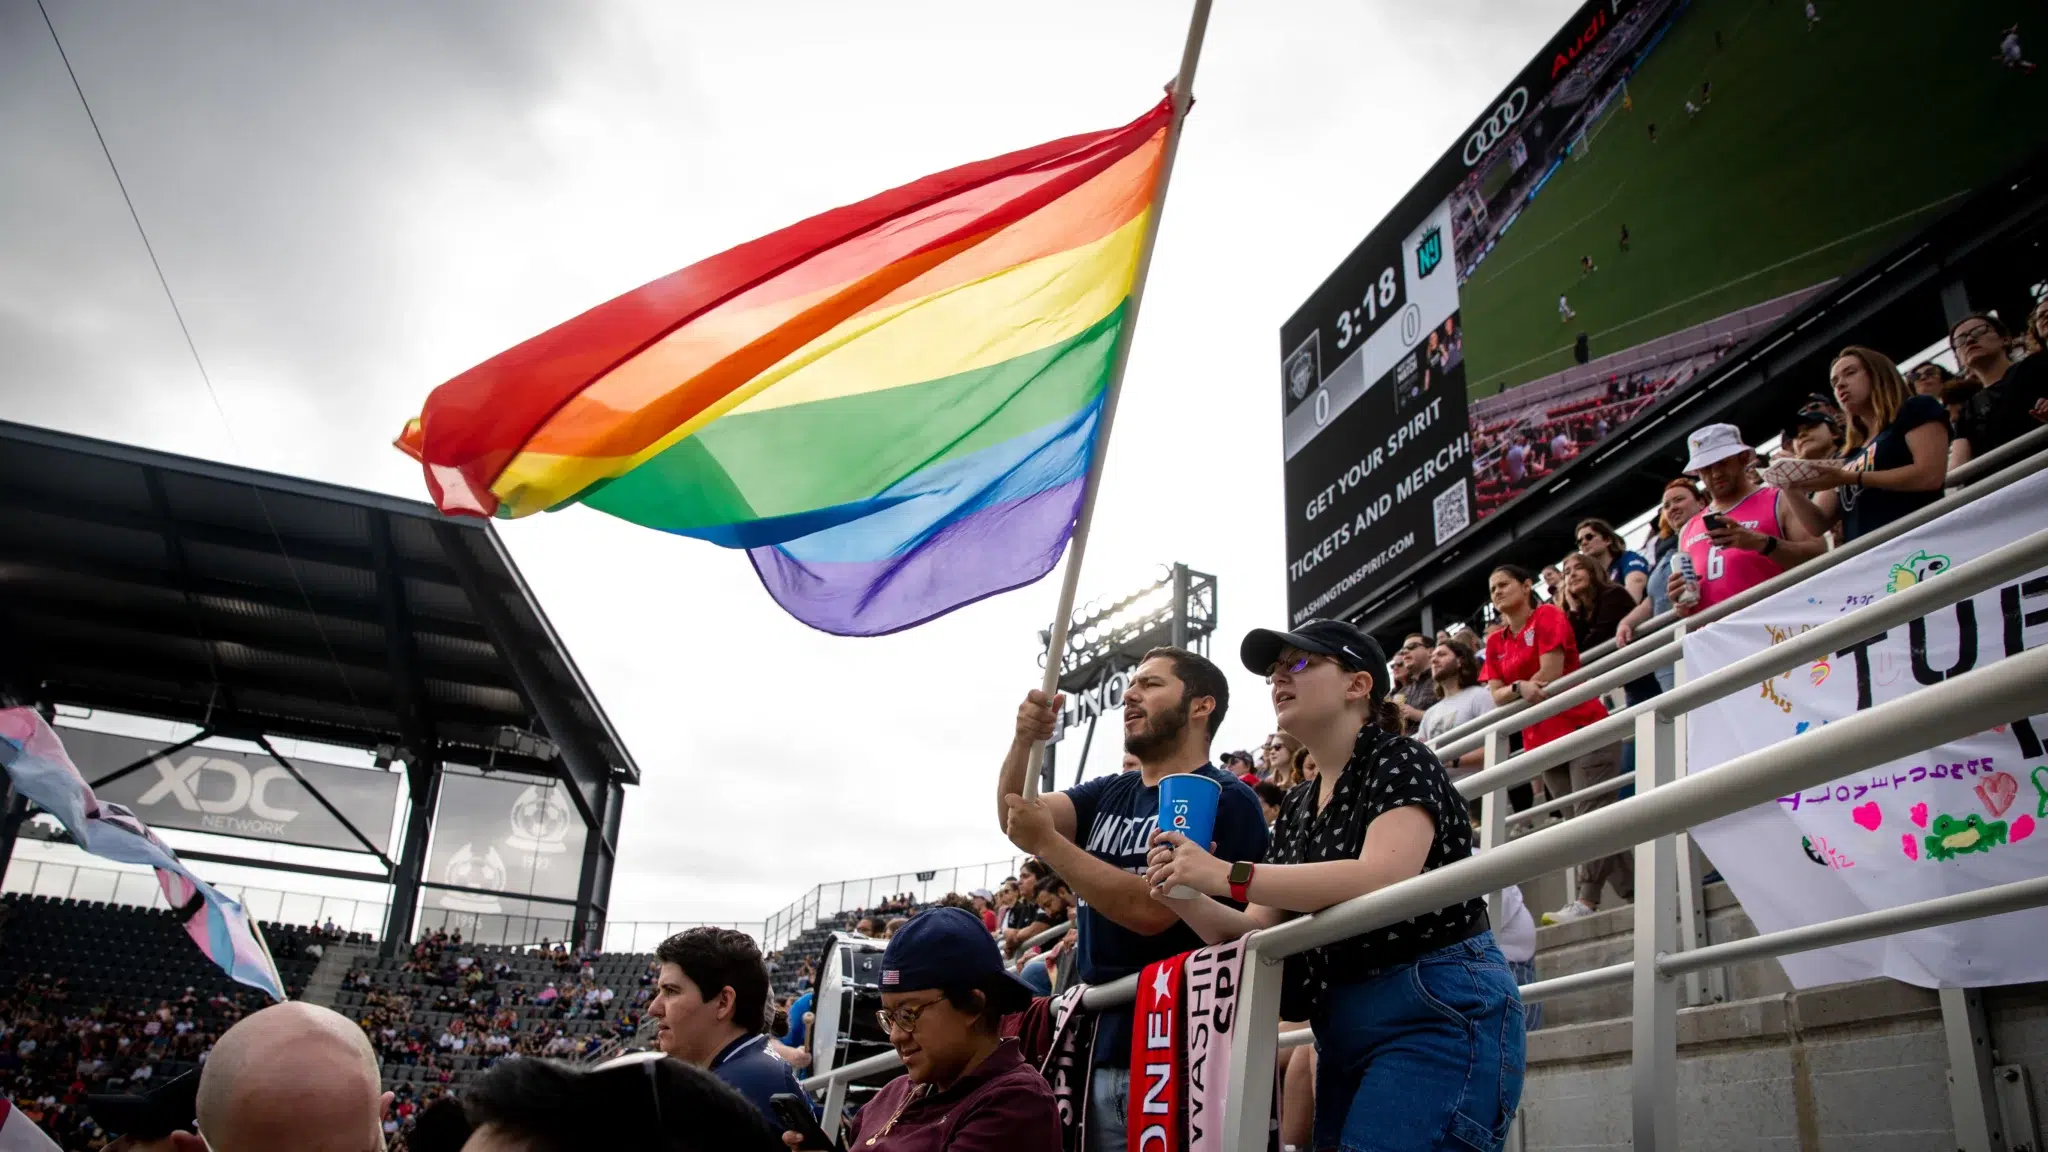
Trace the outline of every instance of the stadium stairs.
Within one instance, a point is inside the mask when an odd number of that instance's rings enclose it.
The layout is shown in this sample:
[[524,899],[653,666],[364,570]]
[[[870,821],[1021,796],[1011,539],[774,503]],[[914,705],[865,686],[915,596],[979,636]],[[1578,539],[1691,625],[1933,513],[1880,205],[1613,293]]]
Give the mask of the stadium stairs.
[[307,981],[301,1000],[320,1007],[336,1008],[348,973],[359,965],[367,966],[376,953],[376,945],[365,943],[341,943],[328,946]]
[[[1686,1150],[1783,1149],[1801,1152],[1944,1152],[1957,1148],[1949,1100],[1947,1045],[1937,992],[1883,978],[1795,991],[1776,960],[1764,959],[1723,968],[1726,1000],[1679,1010],[1679,1125]],[[1544,1001],[1542,1027],[1530,1034],[1520,1133],[1510,1150],[1622,1150],[1631,1146],[1631,988],[1623,983]],[[1590,918],[1538,929],[1537,979],[1545,980],[1626,962],[1633,956],[1633,906],[1611,905]],[[1985,989],[1985,1011],[1997,1065],[2025,1065],[2034,1087],[2048,1084],[2048,983]],[[1703,888],[1709,944],[1747,938],[1758,934],[1725,882]],[[1524,888],[1532,911],[1563,903],[1563,877],[1554,875]],[[2035,1144],[2036,1133],[2014,1133],[2011,1148]]]

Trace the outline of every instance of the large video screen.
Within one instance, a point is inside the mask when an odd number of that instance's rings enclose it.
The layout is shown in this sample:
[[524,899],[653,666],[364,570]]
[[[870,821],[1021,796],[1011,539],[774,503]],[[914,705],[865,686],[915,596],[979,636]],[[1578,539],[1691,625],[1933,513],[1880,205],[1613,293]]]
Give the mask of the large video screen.
[[1974,190],[2033,156],[2048,137],[2048,75],[2036,74],[2032,36],[2048,51],[2048,24],[2023,0],[1595,0],[1585,5],[1280,330],[1290,614],[1295,621],[1352,610],[1659,403],[1706,375],[1724,355],[1768,331],[1832,284],[1933,224]]

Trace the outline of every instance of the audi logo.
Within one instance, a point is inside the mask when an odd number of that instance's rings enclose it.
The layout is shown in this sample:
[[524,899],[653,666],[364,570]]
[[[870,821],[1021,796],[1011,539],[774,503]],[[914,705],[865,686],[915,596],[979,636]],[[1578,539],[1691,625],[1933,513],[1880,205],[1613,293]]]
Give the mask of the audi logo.
[[1517,87],[1478,127],[1466,141],[1463,152],[1463,160],[1467,167],[1473,166],[1489,152],[1526,111],[1529,97],[1525,87]]

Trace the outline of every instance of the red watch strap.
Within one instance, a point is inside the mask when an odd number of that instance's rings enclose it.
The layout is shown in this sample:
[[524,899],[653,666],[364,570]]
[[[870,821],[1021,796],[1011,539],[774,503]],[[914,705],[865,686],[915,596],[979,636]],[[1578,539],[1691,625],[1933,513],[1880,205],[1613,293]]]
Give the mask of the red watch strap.
[[1242,883],[1231,882],[1230,887],[1230,894],[1233,901],[1240,903],[1248,903],[1248,888],[1256,869],[1256,864],[1248,864],[1246,870],[1246,880]]

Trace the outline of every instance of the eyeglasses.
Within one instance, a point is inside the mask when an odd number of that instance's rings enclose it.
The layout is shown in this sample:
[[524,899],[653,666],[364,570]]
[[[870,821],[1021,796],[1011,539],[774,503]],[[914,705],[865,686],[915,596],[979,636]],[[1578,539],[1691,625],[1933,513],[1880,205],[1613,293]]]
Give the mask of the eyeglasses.
[[1600,542],[1602,538],[1597,533],[1588,532],[1579,535],[1576,539],[1579,544],[1587,544]]
[[917,1026],[924,1012],[941,1001],[943,997],[920,1004],[901,1006],[894,1010],[884,1009],[876,1011],[877,1022],[887,1035],[899,1027],[906,1035],[914,1035]]
[[1997,330],[1986,324],[1980,324],[1973,327],[1955,332],[1951,337],[1952,344],[1959,348],[1966,345],[1990,338],[1995,338]]
[[1291,661],[1277,661],[1270,666],[1264,678],[1269,684],[1277,676],[1284,673],[1290,676],[1298,675],[1315,663],[1329,660],[1329,658],[1321,655],[1304,655]]

